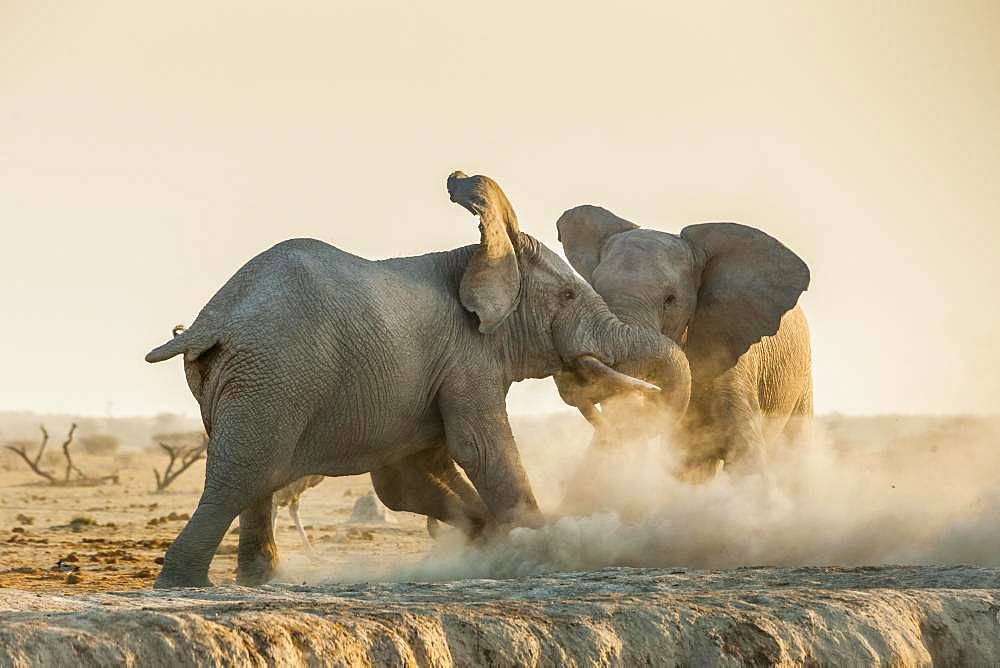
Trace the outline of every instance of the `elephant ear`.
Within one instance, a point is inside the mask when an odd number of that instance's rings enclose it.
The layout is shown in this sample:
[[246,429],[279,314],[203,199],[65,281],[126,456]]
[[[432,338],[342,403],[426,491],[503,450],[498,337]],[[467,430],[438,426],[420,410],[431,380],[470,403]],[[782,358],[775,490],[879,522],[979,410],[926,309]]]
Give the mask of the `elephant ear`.
[[638,226],[617,216],[604,208],[591,205],[581,205],[567,211],[557,220],[558,239],[562,244],[566,257],[577,272],[588,282],[592,282],[592,274],[600,262],[602,247],[609,238],[616,234],[638,228]]
[[460,300],[464,308],[476,314],[480,322],[479,331],[486,334],[493,332],[516,307],[520,297],[521,281],[517,255],[521,248],[521,242],[516,215],[502,190],[491,178],[482,175],[468,176],[457,170],[447,178],[447,187],[451,201],[456,202],[480,218],[479,228],[481,237],[479,246],[472,256],[460,282]]
[[810,272],[804,261],[777,240],[757,229],[733,223],[708,223],[688,226],[681,231],[681,236],[695,247],[704,262],[696,309],[688,326],[686,350],[691,363],[692,373],[697,381],[708,381],[737,363],[737,359],[761,338],[776,334],[783,315],[795,306],[801,293],[807,289],[810,281]]

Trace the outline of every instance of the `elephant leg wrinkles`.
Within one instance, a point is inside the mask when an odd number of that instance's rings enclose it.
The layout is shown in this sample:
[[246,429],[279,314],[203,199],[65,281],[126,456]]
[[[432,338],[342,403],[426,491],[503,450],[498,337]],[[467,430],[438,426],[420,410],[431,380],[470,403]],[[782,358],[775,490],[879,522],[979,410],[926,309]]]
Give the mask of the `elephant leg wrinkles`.
[[425,515],[458,528],[470,539],[479,537],[493,521],[490,513],[474,488],[462,477],[444,445],[416,453],[390,465],[379,468],[370,474],[376,492],[384,504],[392,510],[412,512]]
[[245,585],[256,585],[265,583],[270,580],[276,569],[278,561],[277,548],[274,541],[272,515],[272,494],[268,494],[258,499],[239,514],[239,545],[237,563],[237,583]]
[[540,525],[543,520],[523,466],[507,417],[505,402],[506,388],[496,387],[486,380],[470,374],[449,378],[442,386],[438,399],[445,430],[448,452],[465,472],[488,509],[498,523],[528,526]]
[[208,570],[214,554],[226,532],[241,509],[238,504],[228,501],[220,501],[211,490],[207,489],[194,513],[181,532],[167,550],[164,565],[155,583],[155,588],[188,587],[200,587],[213,586],[208,577]]
[[[296,472],[283,470],[277,464],[293,447],[299,432],[293,420],[279,418],[270,411],[253,406],[233,412],[215,421],[208,449],[205,487],[197,509],[168,550],[156,587],[210,586],[208,571],[217,548],[234,519],[240,515],[240,548],[238,562],[239,581],[243,583],[263,581],[273,573],[277,552],[274,545],[271,500],[272,493],[297,477]],[[276,437],[274,428],[281,426],[285,438]]]
[[716,473],[720,459],[728,470],[761,470],[765,464],[764,428],[756,389],[736,367],[723,374],[699,390],[685,424],[686,435],[683,468],[684,476],[702,480]]

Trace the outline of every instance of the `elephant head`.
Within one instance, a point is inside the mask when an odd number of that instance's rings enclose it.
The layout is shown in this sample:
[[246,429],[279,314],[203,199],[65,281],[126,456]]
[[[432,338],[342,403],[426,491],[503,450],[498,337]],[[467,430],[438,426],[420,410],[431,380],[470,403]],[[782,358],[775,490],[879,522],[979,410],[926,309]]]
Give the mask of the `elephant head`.
[[761,230],[734,223],[709,223],[686,226],[678,235],[644,229],[598,206],[584,205],[566,211],[557,222],[559,238],[572,265],[606,301],[609,307],[623,322],[660,331],[684,347],[695,383],[708,381],[735,365],[738,358],[760,339],[776,333],[783,315],[795,306],[801,293],[808,288],[810,277],[808,266],[793,252]]
[[[480,218],[480,243],[474,248],[460,280],[459,299],[465,309],[476,316],[480,333],[513,343],[520,350],[504,352],[501,356],[511,360],[513,380],[561,374],[574,378],[574,390],[563,398],[594,418],[593,405],[612,395],[640,392],[683,411],[690,397],[690,378],[687,363],[678,345],[668,337],[649,329],[627,325],[613,315],[601,297],[556,254],[529,235],[520,231],[514,209],[500,188],[492,179],[455,172],[446,181],[450,198]],[[640,374],[658,385],[633,377]]]

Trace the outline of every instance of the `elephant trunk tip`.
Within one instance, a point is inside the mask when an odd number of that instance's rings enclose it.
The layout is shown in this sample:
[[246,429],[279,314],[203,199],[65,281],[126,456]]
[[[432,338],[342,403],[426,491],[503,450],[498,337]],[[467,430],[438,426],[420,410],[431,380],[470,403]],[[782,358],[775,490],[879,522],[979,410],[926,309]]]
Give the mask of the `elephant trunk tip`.
[[667,355],[667,361],[663,380],[659,382],[663,387],[663,391],[660,396],[664,398],[679,421],[686,413],[690,403],[692,388],[692,374],[688,357],[678,345],[671,343]]

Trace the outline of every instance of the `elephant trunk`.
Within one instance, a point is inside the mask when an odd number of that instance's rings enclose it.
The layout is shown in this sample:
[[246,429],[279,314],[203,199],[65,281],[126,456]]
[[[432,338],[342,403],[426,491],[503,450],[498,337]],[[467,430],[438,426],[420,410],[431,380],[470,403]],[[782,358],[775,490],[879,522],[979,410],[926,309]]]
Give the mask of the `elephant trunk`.
[[680,419],[687,411],[691,396],[692,385],[691,372],[687,357],[678,344],[658,331],[622,323],[619,328],[621,332],[618,337],[626,343],[624,354],[618,357],[615,366],[620,372],[645,380],[662,388],[655,398],[657,407],[666,410],[672,422]]
[[653,401],[657,419],[665,418],[672,424],[681,418],[687,410],[691,394],[691,373],[686,355],[674,341],[654,330],[629,325],[610,317],[595,333],[597,347],[614,369],[592,355],[583,355],[577,358],[572,370],[556,375],[557,386],[564,401],[579,408],[586,418],[599,427],[605,425],[601,415],[593,406],[623,394],[638,393]]

